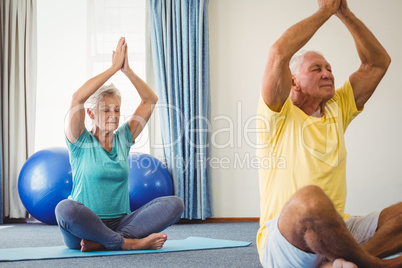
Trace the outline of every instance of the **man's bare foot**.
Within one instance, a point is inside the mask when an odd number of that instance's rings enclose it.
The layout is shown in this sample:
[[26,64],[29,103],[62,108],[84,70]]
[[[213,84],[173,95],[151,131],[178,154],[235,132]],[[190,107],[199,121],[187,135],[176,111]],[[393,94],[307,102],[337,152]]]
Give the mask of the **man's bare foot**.
[[82,239],[80,244],[81,246],[81,251],[84,252],[96,251],[105,250],[106,248],[101,244],[97,242],[84,239]]
[[142,239],[134,239],[124,238],[124,242],[122,246],[121,247],[122,250],[152,250],[161,249],[166,241],[167,239],[167,235],[163,233],[154,233]]
[[357,267],[354,263],[348,262],[343,259],[336,259],[335,261],[331,262],[326,262],[321,264],[320,267],[321,268],[331,268],[329,267],[336,268],[357,268]]

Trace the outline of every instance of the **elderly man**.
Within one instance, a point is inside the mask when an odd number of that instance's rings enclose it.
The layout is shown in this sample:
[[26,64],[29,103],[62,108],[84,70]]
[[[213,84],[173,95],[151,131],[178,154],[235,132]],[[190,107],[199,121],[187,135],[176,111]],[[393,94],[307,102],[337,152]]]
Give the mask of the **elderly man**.
[[[319,10],[314,14],[291,27],[278,39],[270,49],[267,63],[263,78],[258,110],[259,117],[258,126],[260,130],[258,137],[260,144],[257,154],[262,158],[272,155],[286,159],[286,166],[276,167],[268,169],[261,166],[260,170],[261,218],[257,241],[261,262],[266,267],[365,267],[402,267],[402,257],[385,260],[380,259],[402,251],[402,203],[396,204],[381,211],[372,213],[364,217],[352,217],[344,212],[346,196],[346,152],[344,140],[344,133],[349,123],[359,114],[386,72],[390,62],[390,57],[368,28],[349,10],[346,0],[318,0]],[[313,51],[302,53],[294,56],[312,37],[319,28],[333,15],[337,16],[347,28],[353,37],[361,62],[360,66],[339,89],[335,90],[331,66],[321,54]]]

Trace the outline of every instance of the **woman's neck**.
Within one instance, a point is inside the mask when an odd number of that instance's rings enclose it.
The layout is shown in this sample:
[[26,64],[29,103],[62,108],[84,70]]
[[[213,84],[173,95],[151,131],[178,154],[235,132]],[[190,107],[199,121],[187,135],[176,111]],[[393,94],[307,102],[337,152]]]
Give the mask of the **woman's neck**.
[[113,139],[114,135],[113,131],[110,132],[106,131],[101,131],[99,128],[95,127],[91,130],[91,132],[101,145],[103,148],[110,152],[112,150],[113,146]]

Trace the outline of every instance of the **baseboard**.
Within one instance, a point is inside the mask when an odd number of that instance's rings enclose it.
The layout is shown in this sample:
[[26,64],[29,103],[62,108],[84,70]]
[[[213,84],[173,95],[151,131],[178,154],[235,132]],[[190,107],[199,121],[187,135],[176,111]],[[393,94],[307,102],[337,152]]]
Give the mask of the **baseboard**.
[[198,219],[191,219],[193,220],[186,219],[182,219],[178,222],[179,224],[182,223],[186,224],[189,223],[230,223],[249,222],[259,222],[260,218],[258,217],[232,217],[228,218],[216,217],[212,217],[204,220]]
[[27,221],[27,219],[25,218],[12,218],[6,217],[3,219],[3,223],[6,224],[11,224],[22,223],[26,223]]

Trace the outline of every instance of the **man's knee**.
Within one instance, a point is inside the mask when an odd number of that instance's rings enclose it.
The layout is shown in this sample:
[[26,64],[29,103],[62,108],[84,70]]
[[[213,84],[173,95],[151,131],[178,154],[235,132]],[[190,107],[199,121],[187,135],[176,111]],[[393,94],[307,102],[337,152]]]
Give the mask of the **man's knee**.
[[293,225],[296,223],[301,223],[316,222],[316,223],[328,221],[332,221],[335,217],[339,217],[339,216],[332,202],[322,189],[318,187],[313,185],[309,185],[302,188],[295,193],[290,199],[283,209],[280,217],[280,221],[288,224]]
[[309,185],[303,187],[296,192],[289,203],[295,203],[302,207],[307,211],[313,211],[317,209],[319,209],[323,207],[327,207],[328,205],[332,205],[331,201],[325,193],[320,187],[313,185]]
[[310,252],[310,250],[304,241],[304,233],[308,230],[315,230],[319,229],[323,226],[327,226],[336,222],[343,225],[343,220],[337,212],[332,202],[322,189],[314,185],[310,185],[301,188],[293,195],[283,209],[281,215],[279,216],[278,227],[284,237],[292,244],[306,252]]
[[307,194],[312,195],[325,195],[324,191],[318,186],[314,185],[308,185],[299,189],[296,193],[297,195],[297,193],[305,195]]
[[395,222],[400,224],[402,229],[402,202],[396,204],[384,209],[380,214],[378,222],[378,228],[379,228],[383,225],[391,220],[392,220]]
[[293,245],[306,252],[311,252],[311,250],[306,244],[304,235],[307,229],[313,229],[332,219],[332,217],[328,217],[327,211],[330,211],[329,206],[333,206],[332,203],[321,188],[313,185],[309,185],[301,188],[292,196],[283,209],[281,215],[279,216],[278,227],[282,235]]

